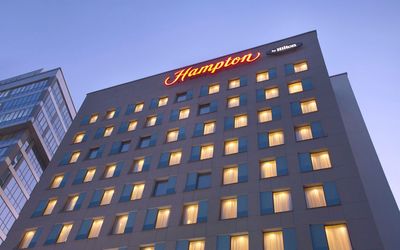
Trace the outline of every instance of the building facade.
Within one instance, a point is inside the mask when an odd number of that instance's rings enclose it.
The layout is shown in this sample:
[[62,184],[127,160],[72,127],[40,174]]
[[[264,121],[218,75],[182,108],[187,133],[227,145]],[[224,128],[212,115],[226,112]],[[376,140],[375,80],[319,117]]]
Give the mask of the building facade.
[[60,144],[76,113],[62,73],[60,68],[45,72],[39,70],[4,80],[0,82],[0,201],[0,244],[4,241],[11,227],[25,204],[30,197],[33,189],[39,181],[44,170],[52,158],[57,148]]
[[397,249],[400,244],[399,212],[383,172],[354,97],[346,74],[329,77],[315,31],[313,31],[243,51],[88,94],[63,142],[13,228],[2,249],[80,249],[201,250],[206,249],[231,250],[262,249],[266,250],[321,249]]

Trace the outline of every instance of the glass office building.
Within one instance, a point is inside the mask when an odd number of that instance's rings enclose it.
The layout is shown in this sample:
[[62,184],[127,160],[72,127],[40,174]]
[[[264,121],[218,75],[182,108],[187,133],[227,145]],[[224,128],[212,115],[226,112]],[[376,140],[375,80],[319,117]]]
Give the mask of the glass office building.
[[10,229],[27,201],[30,197],[33,189],[39,181],[44,170],[48,164],[72,122],[76,112],[60,68],[46,72],[39,70],[0,81],[0,203],[0,244],[4,241]]
[[214,249],[221,250],[368,249],[397,249],[400,244],[400,222],[399,211],[387,182],[364,123],[346,74],[329,77],[315,31],[313,31],[207,61],[94,92],[89,93],[54,157],[1,249],[83,249],[195,250]]

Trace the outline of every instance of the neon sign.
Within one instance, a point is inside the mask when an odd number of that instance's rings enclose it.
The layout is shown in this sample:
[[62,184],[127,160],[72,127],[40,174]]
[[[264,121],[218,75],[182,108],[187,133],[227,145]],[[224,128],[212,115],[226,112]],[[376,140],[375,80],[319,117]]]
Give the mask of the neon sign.
[[231,56],[223,60],[213,63],[199,67],[190,67],[184,68],[175,72],[173,77],[167,76],[164,82],[165,86],[171,86],[182,82],[189,79],[203,75],[210,74],[214,74],[219,71],[223,69],[230,68],[234,66],[253,62],[260,58],[261,54],[260,52],[256,52],[255,54],[251,53],[246,54],[242,56],[231,57]]

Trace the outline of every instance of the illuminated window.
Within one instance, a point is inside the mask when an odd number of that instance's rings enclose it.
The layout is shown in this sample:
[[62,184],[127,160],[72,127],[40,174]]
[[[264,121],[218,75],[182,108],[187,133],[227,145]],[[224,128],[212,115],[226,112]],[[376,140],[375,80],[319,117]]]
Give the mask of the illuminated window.
[[220,88],[219,84],[212,84],[214,85],[210,85],[208,88],[208,94],[211,95],[209,94],[214,94],[219,92]]
[[337,225],[326,225],[325,227],[325,231],[328,244],[328,248],[331,250],[351,250],[352,248],[349,235],[348,233],[347,226],[344,224],[339,224]]
[[236,96],[238,97],[232,97],[228,98],[227,102],[227,106],[228,108],[232,108],[240,106],[240,97]]
[[238,167],[232,167],[228,168],[225,168],[223,171],[223,185],[234,184],[234,183],[238,183]]
[[146,184],[142,183],[140,184],[135,184],[134,183],[132,192],[131,197],[130,199],[133,200],[137,200],[142,198],[143,193],[145,185]]
[[111,127],[106,127],[104,131],[103,137],[107,137],[110,136],[114,128],[113,126],[109,126]]
[[104,173],[103,178],[109,178],[113,177],[116,169],[116,164],[111,164],[113,165],[106,166],[105,172]]
[[144,106],[144,103],[137,103],[135,106],[134,112],[137,113],[142,111]]
[[114,110],[110,110],[106,112],[106,116],[105,117],[106,119],[110,119],[114,118],[116,111]]
[[267,178],[276,177],[277,175],[277,170],[276,161],[274,160],[267,160],[269,161],[264,161],[260,162],[261,174],[261,178]]
[[30,245],[32,241],[34,236],[35,236],[37,230],[35,228],[34,230],[30,230],[26,232],[25,233],[19,245],[20,250],[21,249],[24,249],[29,248],[29,244]]
[[134,160],[133,167],[133,171],[134,173],[138,173],[143,171],[143,168],[145,160],[144,158],[142,158]]
[[318,111],[317,104],[315,100],[308,100],[310,101],[306,101],[300,102],[301,110],[303,114],[314,112]]
[[209,145],[205,146],[201,146],[200,156],[200,160],[202,160],[209,159],[213,157],[214,145]]
[[231,239],[231,250],[248,250],[249,248],[249,244],[248,235],[241,235],[237,236],[232,236]]
[[221,201],[221,220],[237,218],[237,199],[235,198],[231,198],[233,199],[225,199]]
[[264,235],[264,250],[284,250],[283,232],[281,231],[275,231],[273,232],[265,232]]
[[268,136],[269,140],[269,145],[270,147],[284,144],[284,136],[283,131],[276,131],[274,132],[269,132]]
[[240,79],[231,79],[233,80],[229,80],[228,84],[228,88],[231,89],[237,88],[240,87]]
[[329,154],[328,151],[321,151],[323,152],[319,152],[311,153],[311,158],[313,170],[316,170],[329,168],[333,167],[331,165]]
[[177,130],[174,130],[167,132],[167,135],[166,142],[174,142],[178,140],[179,130],[180,129],[175,129]]
[[126,130],[131,131],[132,131],[136,130],[137,126],[137,121],[135,120],[131,120],[133,121],[130,121],[128,125],[128,129]]
[[156,223],[155,228],[157,229],[162,228],[166,228],[168,225],[169,216],[170,212],[170,209],[159,209],[157,215]]
[[120,215],[116,217],[116,219],[114,223],[113,232],[113,234],[123,234],[125,230],[127,224],[128,218],[128,214],[123,214],[125,215]]
[[264,110],[258,111],[258,122],[261,123],[272,121],[272,110],[270,109],[266,110]]
[[144,246],[146,247],[141,247],[140,250],[155,250],[155,247],[153,246]]
[[67,241],[68,237],[69,234],[72,228],[73,224],[64,224],[62,227],[60,232],[56,241],[56,243],[62,243]]
[[110,204],[112,198],[114,193],[114,189],[107,189],[109,190],[105,190],[102,197],[100,204],[101,205],[106,205]]
[[269,80],[269,75],[267,71],[265,71],[263,72],[257,73],[256,76],[256,82],[260,82],[264,81]]
[[97,238],[100,232],[103,222],[103,218],[98,218],[100,219],[94,219],[92,223],[91,227],[89,231],[88,238]]
[[292,204],[291,195],[289,191],[280,191],[278,192],[273,192],[273,198],[274,208],[274,212],[277,213],[291,211],[292,209]]
[[168,101],[168,97],[163,97],[159,99],[158,103],[158,107],[164,106],[167,105]]
[[190,241],[189,244],[189,249],[187,250],[205,250],[205,241],[203,240],[193,240],[195,241]]
[[214,121],[212,122],[208,122],[204,123],[204,126],[203,135],[206,135],[211,134],[215,132],[215,123]]
[[78,150],[77,152],[73,152],[69,161],[70,164],[77,162],[78,159],[80,155],[80,153]]
[[188,108],[184,108],[186,109],[181,109],[179,112],[179,120],[185,119],[189,117],[190,111],[190,109]]
[[57,175],[59,176],[55,176],[51,184],[50,188],[54,189],[55,188],[59,188],[63,180],[64,176],[65,175]]
[[247,115],[238,115],[240,116],[235,116],[234,119],[234,128],[239,128],[248,126],[247,125]]
[[187,225],[188,224],[195,224],[197,223],[198,209],[198,204],[189,204],[191,205],[187,205],[184,207],[183,224]]
[[95,114],[91,115],[91,116],[89,120],[89,124],[95,123],[96,122],[98,118],[98,114]]
[[224,151],[225,155],[235,154],[239,152],[239,143],[238,139],[233,140],[227,141],[225,143],[225,149]]
[[293,65],[294,67],[294,72],[296,73],[308,70],[308,67],[307,62],[300,62],[302,63],[298,63]]
[[93,169],[88,169],[86,173],[85,177],[83,181],[84,183],[92,181],[96,171],[96,169],[92,168]]
[[85,132],[80,132],[82,133],[79,133],[75,135],[73,143],[78,144],[76,143],[81,143],[83,140],[85,136]]
[[306,198],[307,208],[312,208],[325,207],[327,206],[326,202],[325,197],[323,186],[315,186],[311,187],[308,187],[304,188],[305,196]]
[[66,205],[64,209],[66,211],[73,211],[76,205],[79,198],[79,195],[72,195],[74,196],[70,196],[67,201]]
[[147,117],[146,122],[146,127],[156,126],[155,125],[157,120],[157,116],[149,116],[151,117]]
[[308,140],[313,138],[312,133],[311,126],[307,125],[305,126],[297,127],[295,128],[296,140],[299,141]]
[[43,215],[50,215],[52,212],[57,202],[57,199],[51,199],[53,200],[49,200],[43,213]]
[[300,82],[295,82],[293,83],[292,83],[288,85],[289,93],[291,94],[298,93],[303,91],[302,83]]
[[182,152],[180,151],[176,152],[171,152],[169,160],[169,166],[171,166],[180,164],[181,160]]
[[266,100],[274,98],[279,97],[279,89],[277,88],[269,88],[271,89],[266,89],[265,92],[265,99],[268,99]]

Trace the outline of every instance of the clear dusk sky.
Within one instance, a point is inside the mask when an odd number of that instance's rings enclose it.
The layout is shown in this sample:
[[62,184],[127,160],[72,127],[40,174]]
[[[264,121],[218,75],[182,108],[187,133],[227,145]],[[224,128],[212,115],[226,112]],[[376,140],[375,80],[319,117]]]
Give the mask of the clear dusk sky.
[[368,128],[395,197],[400,203],[400,92],[399,88],[400,56],[400,0],[354,1],[343,0],[327,1],[258,1],[248,0],[244,1],[226,0],[177,1],[95,0],[0,0],[0,80],[40,68],[51,69],[58,67],[62,68],[77,109],[82,105],[86,93],[234,52],[316,29],[330,75],[347,72]]

